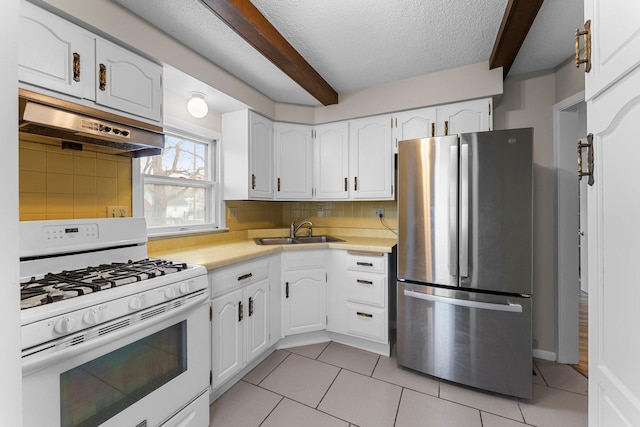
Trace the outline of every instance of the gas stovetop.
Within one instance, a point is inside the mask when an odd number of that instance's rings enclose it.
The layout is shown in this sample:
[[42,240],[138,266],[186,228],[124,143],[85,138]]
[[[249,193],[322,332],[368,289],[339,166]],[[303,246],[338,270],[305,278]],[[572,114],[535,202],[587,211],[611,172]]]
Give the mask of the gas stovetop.
[[70,270],[66,270],[56,273],[47,273],[40,277],[32,277],[27,281],[21,283],[21,309],[27,309],[101,291],[126,285],[134,286],[142,281],[182,271],[188,268],[187,263],[179,263],[158,259],[143,259],[138,261],[118,262]]

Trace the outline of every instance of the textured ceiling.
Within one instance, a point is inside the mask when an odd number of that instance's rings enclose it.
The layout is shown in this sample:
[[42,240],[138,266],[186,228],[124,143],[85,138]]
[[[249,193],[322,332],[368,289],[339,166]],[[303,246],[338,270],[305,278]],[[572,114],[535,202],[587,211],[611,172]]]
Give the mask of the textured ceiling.
[[[276,0],[251,0],[274,26],[338,93],[345,93],[388,82],[456,67],[488,61],[508,0]],[[307,105],[321,104],[255,50],[217,18],[199,0],[114,0],[277,102]],[[511,70],[510,75],[552,68],[570,57],[574,48],[573,31],[582,24],[582,0],[545,0],[529,34]]]

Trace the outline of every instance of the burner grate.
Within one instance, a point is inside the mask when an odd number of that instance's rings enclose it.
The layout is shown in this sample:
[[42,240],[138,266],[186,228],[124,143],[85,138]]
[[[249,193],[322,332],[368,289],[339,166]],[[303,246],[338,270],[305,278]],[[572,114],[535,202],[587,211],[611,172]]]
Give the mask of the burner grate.
[[64,270],[58,273],[48,273],[39,278],[33,277],[21,284],[21,309],[25,309],[108,289],[140,282],[184,270],[188,268],[187,264],[158,259],[144,259],[142,260],[105,264],[72,270]]

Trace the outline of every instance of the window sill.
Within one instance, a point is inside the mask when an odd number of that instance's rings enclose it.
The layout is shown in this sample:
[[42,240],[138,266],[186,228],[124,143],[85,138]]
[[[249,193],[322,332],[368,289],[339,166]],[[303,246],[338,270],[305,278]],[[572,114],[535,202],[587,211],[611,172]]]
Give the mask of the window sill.
[[151,229],[147,229],[147,233],[149,241],[166,239],[178,237],[184,237],[200,235],[207,234],[215,234],[227,232],[229,231],[229,228],[223,227],[225,228],[216,228],[196,229],[182,230],[168,231],[162,230],[154,231]]

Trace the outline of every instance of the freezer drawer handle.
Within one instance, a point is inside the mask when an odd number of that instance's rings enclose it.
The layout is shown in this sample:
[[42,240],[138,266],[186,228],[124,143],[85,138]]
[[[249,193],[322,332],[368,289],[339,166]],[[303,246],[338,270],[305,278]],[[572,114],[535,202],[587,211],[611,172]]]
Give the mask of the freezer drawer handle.
[[408,297],[416,298],[428,301],[444,303],[452,305],[464,306],[465,307],[507,312],[522,313],[522,306],[519,304],[507,303],[509,304],[500,304],[483,302],[463,300],[444,297],[421,293],[404,289],[404,295]]

